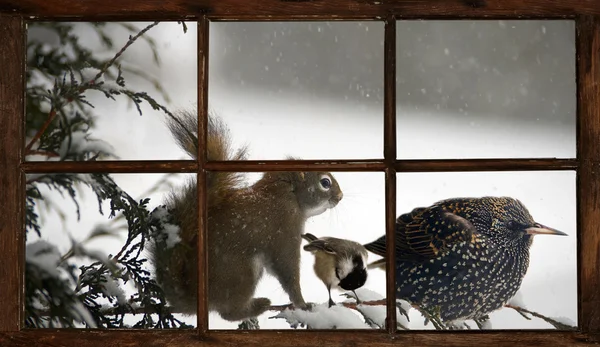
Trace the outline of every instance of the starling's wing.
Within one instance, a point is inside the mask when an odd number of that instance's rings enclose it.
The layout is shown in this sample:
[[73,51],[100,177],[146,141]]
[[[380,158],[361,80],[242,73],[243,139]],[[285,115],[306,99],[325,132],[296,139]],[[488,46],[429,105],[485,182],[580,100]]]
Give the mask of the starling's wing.
[[384,257],[386,253],[386,237],[385,235],[370,243],[363,245],[367,250],[377,255]]
[[[398,253],[398,224],[404,225],[411,222],[415,217],[422,213],[428,208],[422,207],[424,208],[415,208],[412,212],[401,215],[396,219],[396,253]],[[372,242],[363,245],[370,253],[376,254],[382,257],[385,257],[386,249],[385,235]],[[369,266],[376,267],[380,266],[381,264],[385,265],[385,261],[383,259],[370,264]]]
[[476,229],[473,224],[466,219],[458,215],[446,210],[439,206],[433,206],[433,207],[415,210],[409,214],[402,215],[397,219],[396,228],[396,258],[402,260],[420,260],[434,258],[441,252],[448,248],[451,244],[462,241],[470,241]]
[[[440,252],[444,250],[451,244],[455,242],[471,240],[472,236],[476,229],[471,222],[464,218],[446,210],[439,206],[434,206],[427,208],[418,208],[408,213],[399,216],[396,221],[396,234],[395,232],[396,243],[395,247],[397,260],[412,261],[420,261],[436,257]],[[373,253],[384,257],[386,253],[386,244],[385,235],[373,242],[364,245],[366,249]]]
[[[375,254],[380,256],[385,257],[386,251],[386,236],[384,235],[373,242],[363,245],[367,250]],[[427,208],[415,208],[412,212],[401,215],[397,218],[396,225],[396,230],[398,230],[398,224],[404,225],[411,222],[414,218],[421,214]],[[398,242],[398,231],[396,231],[396,241]],[[396,248],[398,251],[398,245],[397,243]],[[371,264],[375,266],[375,263]]]

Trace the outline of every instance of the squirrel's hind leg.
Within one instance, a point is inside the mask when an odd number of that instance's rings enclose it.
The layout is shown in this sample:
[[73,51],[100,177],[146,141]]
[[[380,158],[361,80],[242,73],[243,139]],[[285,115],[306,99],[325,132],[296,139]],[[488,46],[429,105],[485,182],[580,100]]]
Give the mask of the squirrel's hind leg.
[[219,313],[223,319],[230,321],[237,321],[256,317],[268,310],[271,305],[271,301],[266,298],[255,298],[250,300],[250,302],[245,303],[245,306],[236,306],[232,303],[223,308]]
[[216,264],[220,275],[209,282],[209,297],[214,301],[209,303],[220,314],[222,318],[231,321],[236,321],[255,317],[265,312],[271,306],[271,301],[266,298],[254,298],[256,286],[263,272],[263,268],[256,261],[252,262],[245,262],[235,258],[229,257],[228,259]]

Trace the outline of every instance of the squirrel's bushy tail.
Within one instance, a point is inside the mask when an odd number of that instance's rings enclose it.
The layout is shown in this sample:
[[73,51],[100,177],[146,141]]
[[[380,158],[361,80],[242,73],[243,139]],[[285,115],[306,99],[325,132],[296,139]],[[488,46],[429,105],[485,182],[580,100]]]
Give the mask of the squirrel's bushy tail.
[[[151,258],[156,270],[156,279],[164,291],[167,299],[174,308],[176,312],[188,314],[196,313],[197,273],[197,238],[198,234],[197,223],[198,210],[197,197],[197,185],[195,179],[189,181],[185,186],[172,192],[166,198],[165,204],[172,217],[172,222],[179,226],[179,242],[170,246],[163,242],[156,242],[149,247]],[[235,160],[243,160],[246,156],[246,147],[233,151],[228,129],[222,121],[215,115],[209,114],[207,146],[207,159],[216,161]],[[195,111],[180,111],[167,121],[168,126],[177,142],[191,157],[196,158],[200,144],[198,142],[198,121]],[[208,208],[221,205],[230,195],[235,193],[242,183],[242,177],[240,173],[230,172],[208,172],[207,177],[207,198]]]
[[[232,149],[232,145],[229,130],[222,120],[216,115],[209,112],[207,136],[207,160],[212,161],[245,160],[247,155],[247,147],[245,146],[235,151]],[[186,151],[193,158],[197,158],[198,146],[198,118],[196,113],[189,111],[181,111],[176,113],[174,118],[169,118],[167,123],[169,128],[180,147]],[[210,206],[214,206],[220,203],[223,198],[241,185],[243,178],[240,173],[230,172],[221,172],[217,173],[208,173],[207,178],[208,202]]]

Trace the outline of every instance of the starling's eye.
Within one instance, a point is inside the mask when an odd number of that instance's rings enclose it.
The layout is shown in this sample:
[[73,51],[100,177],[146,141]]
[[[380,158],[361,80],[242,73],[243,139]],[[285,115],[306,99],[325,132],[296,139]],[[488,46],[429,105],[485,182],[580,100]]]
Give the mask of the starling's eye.
[[323,190],[328,191],[331,187],[332,186],[332,182],[330,178],[326,176],[323,176],[320,180],[320,186],[321,186]]

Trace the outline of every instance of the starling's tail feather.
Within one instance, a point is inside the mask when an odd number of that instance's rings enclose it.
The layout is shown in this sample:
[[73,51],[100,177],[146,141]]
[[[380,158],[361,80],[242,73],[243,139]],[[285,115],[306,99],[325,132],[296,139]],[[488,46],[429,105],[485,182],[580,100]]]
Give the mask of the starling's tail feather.
[[383,258],[370,263],[367,265],[367,269],[369,270],[376,269],[380,269],[385,271],[386,267],[386,260],[387,259]]
[[385,235],[370,243],[364,245],[365,248],[369,251],[375,254],[380,256],[385,257],[386,251],[386,239]]
[[380,259],[370,263],[367,267],[369,269],[381,269],[385,271],[386,263],[385,254],[386,256],[386,239],[385,235],[370,243],[363,245],[367,250],[377,255],[384,257],[383,259]]

